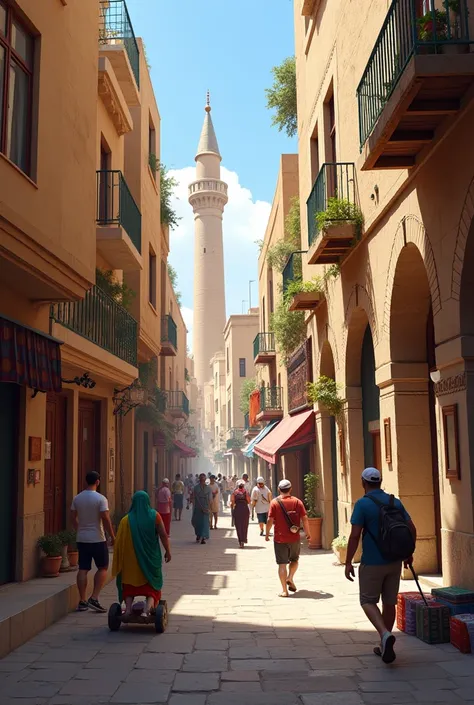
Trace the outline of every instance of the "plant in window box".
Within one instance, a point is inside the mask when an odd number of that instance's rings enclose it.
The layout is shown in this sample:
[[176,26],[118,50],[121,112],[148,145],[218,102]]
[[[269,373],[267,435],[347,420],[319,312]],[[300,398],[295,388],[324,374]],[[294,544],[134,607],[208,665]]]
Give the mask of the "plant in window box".
[[301,310],[311,310],[316,308],[323,299],[325,282],[323,277],[317,276],[306,282],[300,278],[290,281],[287,285],[285,295],[288,302],[290,311]]
[[311,472],[304,476],[304,503],[307,513],[310,531],[309,549],[318,549],[322,548],[322,518],[321,514],[317,508],[316,492],[319,485],[319,476]]
[[339,421],[341,416],[343,405],[343,400],[339,395],[339,386],[336,381],[323,375],[319,377],[317,381],[308,383],[307,387],[308,391],[308,399],[313,403],[317,403],[323,407],[329,414],[333,416]]
[[342,199],[335,196],[328,199],[326,210],[322,211],[316,213],[316,221],[319,232],[326,230],[332,226],[337,225],[342,227],[345,225],[351,225],[355,226],[355,242],[361,238],[364,221],[363,214],[358,206],[346,199]]
[[62,559],[62,543],[58,534],[48,534],[40,537],[36,543],[44,555],[41,557],[41,573],[43,577],[58,577]]
[[306,330],[305,315],[303,311],[291,311],[286,297],[283,297],[270,317],[270,330],[274,333],[276,348],[281,355],[283,364],[286,364],[292,352],[302,344],[306,339]]

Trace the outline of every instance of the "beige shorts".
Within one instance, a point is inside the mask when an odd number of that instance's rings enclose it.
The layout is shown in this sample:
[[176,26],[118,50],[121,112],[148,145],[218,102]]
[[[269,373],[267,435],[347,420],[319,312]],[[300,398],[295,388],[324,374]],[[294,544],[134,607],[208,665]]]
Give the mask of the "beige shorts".
[[360,604],[377,604],[382,596],[382,602],[386,605],[396,605],[401,575],[401,562],[397,561],[386,565],[372,565],[360,564],[359,571]]

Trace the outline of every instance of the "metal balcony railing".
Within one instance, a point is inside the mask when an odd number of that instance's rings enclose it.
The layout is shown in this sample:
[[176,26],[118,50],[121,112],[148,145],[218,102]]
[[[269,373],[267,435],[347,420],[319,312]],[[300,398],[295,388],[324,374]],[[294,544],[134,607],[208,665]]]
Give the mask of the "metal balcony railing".
[[467,0],[429,0],[428,11],[422,15],[422,3],[417,0],[394,0],[391,4],[371,54],[357,90],[359,114],[359,132],[361,148],[372,131],[385,106],[411,57],[415,54],[429,54],[444,53],[446,45],[460,45],[470,43],[469,34]]
[[254,349],[254,359],[261,353],[275,353],[275,337],[273,332],[263,332],[256,335],[253,345]]
[[296,251],[291,254],[283,270],[283,293],[286,293],[289,283],[296,280],[302,280],[302,255],[306,253],[306,251]]
[[102,226],[113,225],[119,225],[124,228],[137,250],[141,255],[141,213],[130,191],[121,171],[117,170],[98,170],[97,175],[97,223]]
[[228,433],[228,438],[226,444],[227,449],[236,449],[241,448],[244,444],[245,440],[244,439],[244,429],[238,428],[231,428]]
[[[322,165],[307,202],[308,234],[308,241],[310,248],[318,236],[319,230],[316,218],[317,213],[327,211],[329,199],[334,198],[347,202],[353,205],[355,204],[355,167],[354,163],[326,163]],[[337,216],[337,207],[335,210]],[[331,220],[337,219],[332,217]]]
[[262,412],[272,410],[278,411],[283,409],[282,401],[282,387],[273,386],[271,387],[260,387],[260,411]]
[[140,86],[140,54],[139,50],[125,0],[100,0],[99,44],[123,44],[127,53],[134,76],[138,87]]
[[93,286],[86,294],[82,301],[52,304],[50,311],[50,316],[53,320],[87,339],[133,366],[137,366],[137,356],[138,324],[128,311],[97,286]]
[[181,411],[187,416],[189,416],[189,401],[186,395],[183,391],[179,390],[168,390],[165,392],[166,396],[166,409],[169,411]]
[[169,342],[177,351],[177,327],[171,315],[166,315],[161,317],[161,342]]

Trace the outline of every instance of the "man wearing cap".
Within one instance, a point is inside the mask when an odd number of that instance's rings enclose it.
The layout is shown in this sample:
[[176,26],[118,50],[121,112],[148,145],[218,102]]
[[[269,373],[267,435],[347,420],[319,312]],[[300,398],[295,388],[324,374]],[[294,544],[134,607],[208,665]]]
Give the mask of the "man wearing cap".
[[304,505],[301,501],[291,495],[291,484],[289,480],[285,479],[280,481],[278,487],[280,492],[279,496],[271,501],[266,528],[266,541],[269,541],[271,529],[274,525],[274,547],[279,576],[283,591],[278,595],[282,597],[289,597],[289,591],[296,592],[294,577],[297,570],[300,551],[300,526],[302,521],[306,537],[309,541],[309,524]]
[[172,495],[169,487],[170,483],[169,478],[164,478],[160,487],[155,490],[155,501],[156,509],[162,518],[168,537],[170,534],[172,503]]
[[[397,598],[400,582],[402,561],[390,562],[383,557],[377,544],[376,538],[379,533],[379,521],[380,509],[378,503],[389,504],[390,495],[381,490],[381,473],[377,468],[369,467],[362,472],[362,484],[366,495],[356,502],[351,519],[352,528],[348,544],[345,572],[346,578],[352,582],[355,576],[352,560],[356,552],[361,534],[363,550],[359,573],[360,603],[366,615],[378,632],[381,640],[380,645],[374,648],[374,653],[382,658],[385,663],[392,663],[396,657],[394,650],[395,636],[391,633],[395,619]],[[399,499],[394,499],[394,506],[401,510],[409,528],[416,540],[416,529],[408,514]],[[382,596],[382,613],[377,607]],[[411,558],[405,563],[406,567],[411,562]]]
[[270,489],[265,484],[264,477],[258,477],[256,485],[252,491],[251,498],[252,504],[252,508],[256,510],[258,522],[260,527],[260,536],[264,536],[264,528],[268,519],[268,513],[272,496]]

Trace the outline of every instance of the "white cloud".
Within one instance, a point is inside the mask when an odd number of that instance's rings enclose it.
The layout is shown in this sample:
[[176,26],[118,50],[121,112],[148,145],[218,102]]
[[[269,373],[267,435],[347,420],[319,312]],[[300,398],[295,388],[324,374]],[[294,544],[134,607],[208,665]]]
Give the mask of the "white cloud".
[[[253,200],[251,191],[240,184],[238,174],[223,167],[221,171],[221,177],[228,185],[229,201],[225,208],[223,224],[226,296],[227,315],[242,312],[242,300],[245,300],[244,308],[248,308],[248,288],[249,280],[257,280],[258,248],[254,241],[263,238],[272,205],[264,201]],[[171,243],[170,260],[178,274],[178,289],[182,292],[183,308],[183,316],[189,331],[188,339],[190,347],[192,343],[193,269],[194,241],[194,221],[192,209],[188,201],[188,186],[195,178],[195,167],[186,167],[178,170],[170,170],[170,175],[174,176],[178,183],[174,191],[173,206],[181,219],[177,228],[171,232]],[[258,286],[256,282],[252,287],[252,304],[256,304],[258,300]]]

